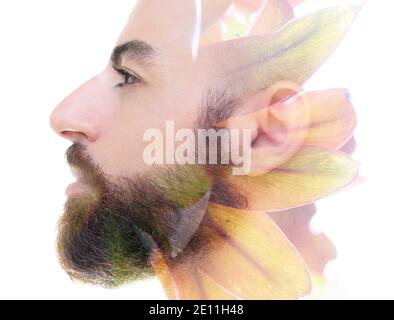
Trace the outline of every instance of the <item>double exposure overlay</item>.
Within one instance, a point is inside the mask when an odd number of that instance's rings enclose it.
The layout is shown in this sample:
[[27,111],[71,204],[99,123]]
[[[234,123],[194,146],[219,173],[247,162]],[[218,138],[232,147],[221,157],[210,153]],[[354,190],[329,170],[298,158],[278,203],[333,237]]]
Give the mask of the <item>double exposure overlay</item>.
[[336,257],[335,247],[324,234],[317,235],[310,233],[309,224],[315,212],[314,202],[353,183],[358,176],[359,164],[351,158],[349,151],[356,122],[356,115],[347,89],[333,88],[307,93],[302,86],[332,54],[361,10],[361,6],[345,6],[324,8],[307,16],[295,17],[294,9],[302,0],[196,0],[174,1],[139,0],[136,4],[104,70],[72,93],[57,106],[51,116],[51,125],[55,132],[73,143],[66,153],[66,158],[77,181],[67,188],[67,201],[58,228],[57,250],[60,264],[72,279],[111,288],[154,277],[159,279],[169,299],[297,299],[308,295],[312,289],[312,279],[322,279],[325,264]]

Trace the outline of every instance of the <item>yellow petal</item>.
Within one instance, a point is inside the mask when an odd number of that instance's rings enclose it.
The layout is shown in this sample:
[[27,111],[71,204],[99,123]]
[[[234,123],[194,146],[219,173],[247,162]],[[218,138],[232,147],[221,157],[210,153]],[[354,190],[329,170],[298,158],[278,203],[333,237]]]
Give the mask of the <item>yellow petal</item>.
[[[322,148],[314,146],[304,146],[289,161],[267,173],[256,176],[233,176],[229,175],[227,179],[241,190],[247,193],[249,204],[249,209],[254,210],[261,210],[266,212],[282,210],[300,206],[313,202],[338,190],[348,185],[355,180],[358,174],[359,164],[341,152]],[[258,164],[252,164],[253,166],[258,168]]]
[[309,93],[304,96],[304,101],[309,105],[310,119],[311,122],[308,129],[305,144],[310,144],[317,145],[329,148],[341,148],[351,137],[356,125],[356,115],[352,104],[349,99],[347,91],[342,89],[333,89],[331,90],[321,91]]
[[199,235],[205,243],[199,252],[184,256],[178,261],[168,261],[161,254],[156,254],[154,261],[154,268],[166,291],[169,298],[186,299],[296,299],[310,292],[310,279],[304,263],[294,248],[266,214],[228,208],[215,204],[211,204],[207,213],[206,222],[202,225]]

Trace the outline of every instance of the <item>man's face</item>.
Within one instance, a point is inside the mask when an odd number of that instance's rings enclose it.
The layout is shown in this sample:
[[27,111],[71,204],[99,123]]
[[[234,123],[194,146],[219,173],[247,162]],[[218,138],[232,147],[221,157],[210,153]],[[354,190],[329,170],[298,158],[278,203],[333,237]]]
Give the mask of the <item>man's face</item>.
[[[94,161],[106,174],[128,176],[150,169],[143,161],[143,151],[147,144],[143,139],[144,133],[149,129],[155,128],[165,133],[166,120],[174,122],[175,130],[182,128],[194,128],[202,111],[204,92],[210,84],[220,88],[219,84],[213,82],[207,70],[209,65],[201,60],[197,61],[193,59],[189,34],[184,28],[191,27],[185,20],[190,20],[190,15],[184,17],[185,21],[176,21],[177,26],[165,26],[171,30],[171,37],[161,28],[160,23],[151,23],[155,18],[155,11],[145,9],[144,5],[137,5],[118,41],[111,60],[105,70],[71,94],[54,111],[51,118],[52,126],[56,132],[74,142],[82,143]],[[162,23],[168,23],[167,19]]]
[[210,170],[201,166],[168,166],[164,164],[153,167],[145,163],[143,156],[147,142],[142,138],[148,129],[157,129],[166,134],[166,121],[173,121],[175,133],[180,128],[212,128],[230,112],[234,106],[220,82],[215,80],[210,54],[194,55],[193,33],[196,26],[192,19],[194,6],[186,6],[179,12],[168,4],[169,11],[163,18],[162,6],[149,1],[141,1],[137,5],[120,37],[109,62],[104,71],[83,85],[63,101],[52,113],[51,124],[57,133],[74,143],[67,152],[67,159],[78,180],[67,188],[68,200],[59,227],[58,250],[62,265],[73,278],[111,286],[151,274],[149,263],[150,252],[158,246],[170,256],[178,255],[190,241],[194,251],[198,250],[199,240],[191,241],[203,219],[209,201],[220,195],[228,202],[238,201],[233,191],[217,182],[213,176],[222,170]]

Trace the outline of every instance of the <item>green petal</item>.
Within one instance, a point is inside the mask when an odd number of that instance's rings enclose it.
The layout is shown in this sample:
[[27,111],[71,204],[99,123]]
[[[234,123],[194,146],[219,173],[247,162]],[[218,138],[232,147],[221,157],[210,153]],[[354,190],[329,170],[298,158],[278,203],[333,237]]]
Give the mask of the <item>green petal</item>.
[[[225,82],[231,91],[241,93],[248,91],[255,92],[266,88],[280,81],[292,81],[301,85],[310,77],[333,52],[360,11],[361,6],[343,6],[325,9],[293,21],[278,32],[259,36],[254,36],[232,40],[206,46],[200,53],[204,63],[212,62],[211,71],[213,76],[220,74],[216,81]],[[218,62],[218,56],[223,58]]]

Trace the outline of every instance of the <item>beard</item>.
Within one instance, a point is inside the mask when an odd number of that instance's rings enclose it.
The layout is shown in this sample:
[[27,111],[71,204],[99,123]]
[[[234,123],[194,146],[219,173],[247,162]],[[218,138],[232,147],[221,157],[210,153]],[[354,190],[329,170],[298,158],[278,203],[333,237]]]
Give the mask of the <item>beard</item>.
[[[106,287],[116,287],[137,280],[143,280],[154,276],[151,260],[155,250],[159,249],[169,261],[182,260],[190,254],[195,254],[202,250],[208,241],[198,232],[206,222],[205,217],[209,202],[237,208],[246,208],[246,198],[225,180],[230,165],[180,165],[155,167],[147,172],[129,177],[117,177],[106,175],[91,158],[82,144],[74,144],[67,150],[66,157],[68,164],[73,168],[86,186],[87,190],[70,196],[65,205],[64,213],[58,225],[57,252],[61,266],[73,280],[100,285]],[[206,127],[218,122],[225,112],[219,112],[217,119],[212,119],[212,112],[207,112],[211,118],[204,117],[203,125]],[[220,105],[216,99],[215,105],[228,108],[228,104],[224,100]]]

